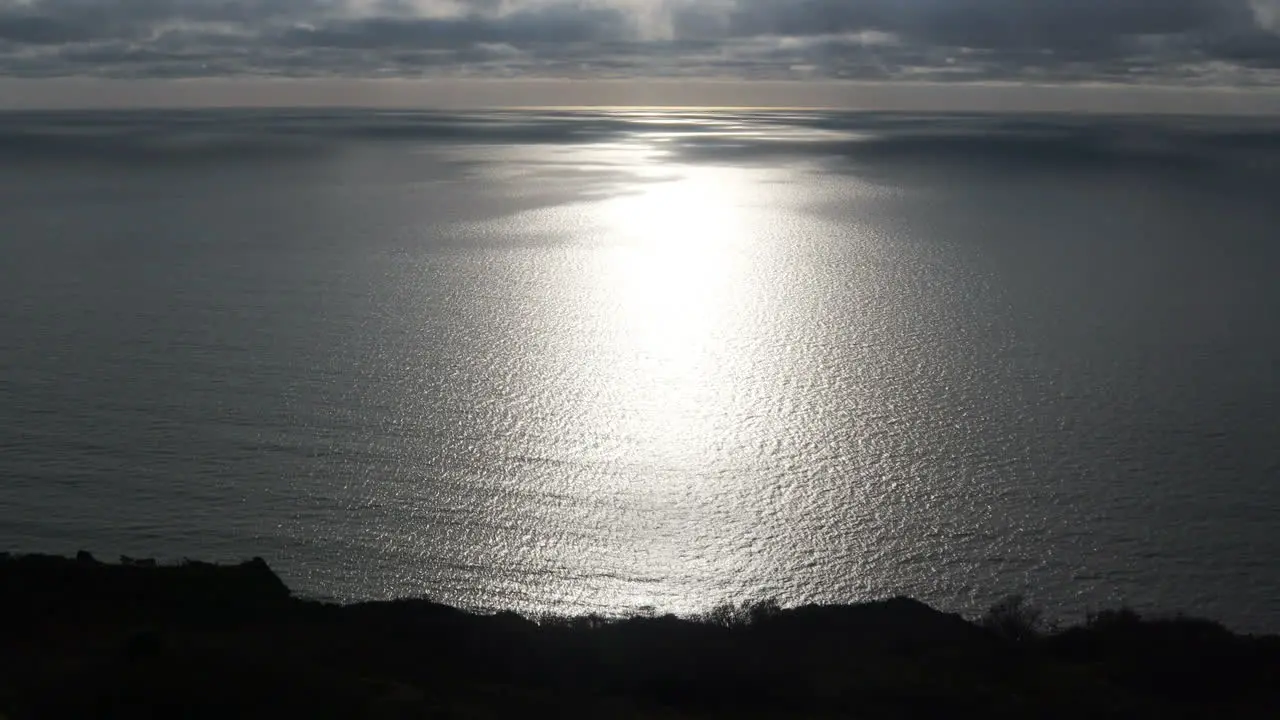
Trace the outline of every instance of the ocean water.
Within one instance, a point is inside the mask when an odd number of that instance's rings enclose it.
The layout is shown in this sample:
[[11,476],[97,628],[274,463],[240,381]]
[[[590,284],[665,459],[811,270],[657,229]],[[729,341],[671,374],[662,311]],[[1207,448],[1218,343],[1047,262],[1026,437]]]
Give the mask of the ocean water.
[[1233,119],[661,111],[411,112],[230,111],[0,114],[0,550],[227,560],[264,556],[301,595],[340,600],[422,595],[473,608],[566,613],[693,612],[726,600],[773,597],[788,605],[911,595],[944,609],[974,614],[1005,592],[1021,591],[1065,621],[1108,605],[1208,615],[1244,630],[1280,632],[1280,134],[1269,126]]

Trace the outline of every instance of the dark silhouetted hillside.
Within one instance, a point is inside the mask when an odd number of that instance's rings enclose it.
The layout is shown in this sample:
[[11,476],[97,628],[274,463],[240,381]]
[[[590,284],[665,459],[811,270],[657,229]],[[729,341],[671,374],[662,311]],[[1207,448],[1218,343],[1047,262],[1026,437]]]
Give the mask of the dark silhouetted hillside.
[[6,718],[417,718],[479,718],[537,714],[554,717],[930,717],[961,714],[982,717],[1280,717],[1280,638],[1241,637],[1209,621],[1182,618],[1150,621],[1124,610],[1099,614],[1082,626],[1046,634],[1033,611],[1013,600],[976,624],[902,597],[863,605],[783,609],[766,601],[719,607],[700,618],[648,617],[614,620],[595,617],[532,621],[511,613],[481,616],[419,599],[335,606],[295,598],[261,559],[230,567],[193,562],[164,567],[145,560],[106,565],[83,553],[76,559],[36,556],[0,558],[0,710]]

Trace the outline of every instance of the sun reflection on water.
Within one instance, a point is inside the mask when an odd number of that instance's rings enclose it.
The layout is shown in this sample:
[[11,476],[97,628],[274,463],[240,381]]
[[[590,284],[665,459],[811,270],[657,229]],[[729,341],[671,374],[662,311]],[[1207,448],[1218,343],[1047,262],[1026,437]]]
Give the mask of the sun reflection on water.
[[[752,179],[739,168],[662,166],[665,176],[655,180],[655,161],[635,167],[635,182],[621,192],[580,208],[587,214],[591,262],[582,268],[594,335],[593,361],[566,357],[561,361],[578,363],[580,381],[593,386],[578,421],[581,433],[604,437],[608,452],[590,454],[594,467],[587,486],[575,490],[606,500],[611,537],[597,545],[595,564],[608,572],[592,580],[590,589],[568,584],[557,591],[601,607],[699,607],[716,598],[685,596],[692,579],[734,570],[691,548],[690,539],[741,522],[755,522],[743,506],[745,474],[732,470],[736,463],[754,463],[759,428],[747,426],[767,349],[747,339],[761,331],[759,277],[766,252],[752,200]],[[772,562],[758,555],[753,562]]]
[[608,235],[598,274],[599,295],[612,325],[615,376],[608,382],[616,431],[633,439],[642,456],[632,459],[659,464],[696,461],[708,451],[718,424],[729,414],[726,378],[731,375],[733,336],[749,266],[746,241],[750,231],[744,221],[740,182],[730,171],[692,169],[679,180],[652,184],[600,203],[599,215]]
[[497,478],[487,464],[466,461],[477,482],[497,484],[505,495],[476,518],[479,525],[521,529],[522,541],[500,545],[483,536],[461,543],[469,566],[502,568],[471,591],[478,599],[501,593],[513,605],[554,606],[575,612],[654,606],[666,611],[693,611],[727,599],[771,593],[770,584],[803,572],[825,537],[802,518],[824,500],[806,479],[823,465],[799,466],[793,460],[817,446],[825,425],[813,421],[812,405],[823,370],[814,335],[821,324],[823,282],[806,262],[811,242],[830,236],[827,225],[789,210],[808,199],[795,171],[675,162],[660,139],[631,138],[630,142],[560,148],[553,154],[556,165],[572,163],[593,178],[568,200],[502,218],[501,243],[479,269],[494,300],[477,309],[476,328],[499,327],[494,369],[476,374],[496,379],[498,399],[484,410],[490,432],[476,448],[504,470]]

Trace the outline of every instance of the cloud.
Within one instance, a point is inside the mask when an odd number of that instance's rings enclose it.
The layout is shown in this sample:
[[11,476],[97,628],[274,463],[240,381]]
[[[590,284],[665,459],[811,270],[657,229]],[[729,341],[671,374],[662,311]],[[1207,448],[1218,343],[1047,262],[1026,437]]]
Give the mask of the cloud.
[[628,17],[616,8],[582,8],[574,6],[555,5],[535,10],[524,10],[500,16],[469,15],[446,18],[364,18],[315,26],[298,26],[285,31],[275,39],[286,46],[355,49],[456,49],[481,44],[506,44],[512,47],[549,44],[618,42],[631,39],[634,31]]
[[1110,42],[1125,36],[1171,34],[1196,31],[1252,16],[1247,4],[1225,0],[810,0],[795,0],[786,4],[775,0],[739,0],[728,15],[728,29],[735,34],[799,34],[879,30],[924,43],[979,48],[1060,48]]
[[288,0],[0,0],[0,74],[15,76],[196,77],[219,76],[354,77],[489,76],[820,78],[912,80],[1008,80],[1256,85],[1280,81],[1280,0]]

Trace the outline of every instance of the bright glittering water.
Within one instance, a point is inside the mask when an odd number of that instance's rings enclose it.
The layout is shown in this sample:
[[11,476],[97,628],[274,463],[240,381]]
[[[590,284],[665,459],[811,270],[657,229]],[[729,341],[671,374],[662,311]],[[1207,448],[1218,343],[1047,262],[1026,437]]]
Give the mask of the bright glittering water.
[[0,549],[222,559],[262,555],[302,594],[343,599],[423,594],[465,606],[560,612],[693,611],[727,599],[775,596],[787,604],[858,600],[902,593],[967,613],[1020,589],[1068,620],[1091,607],[1119,604],[1209,614],[1242,629],[1280,630],[1280,282],[1279,135],[1231,120],[567,112],[458,115],[399,113],[24,114],[0,119]]

